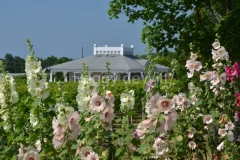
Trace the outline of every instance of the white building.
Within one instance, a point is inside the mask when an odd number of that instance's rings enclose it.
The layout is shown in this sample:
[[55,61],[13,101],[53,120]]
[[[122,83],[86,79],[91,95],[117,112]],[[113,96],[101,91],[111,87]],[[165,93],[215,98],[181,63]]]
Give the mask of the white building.
[[[131,47],[124,47],[122,43],[120,47],[108,47],[107,45],[103,47],[98,47],[94,43],[93,50],[93,55],[88,57],[67,62],[52,66],[46,68],[50,70],[50,81],[55,81],[54,72],[63,72],[64,81],[74,81],[80,78],[83,69],[82,62],[88,67],[88,71],[90,76],[97,76],[101,78],[106,72],[106,63],[109,62],[110,64],[109,66],[112,78],[116,80],[119,79],[123,79],[130,80],[137,77],[143,79],[144,77],[144,67],[148,64],[148,60],[141,59],[135,56],[134,55],[134,49],[132,44]],[[170,68],[161,65],[156,63],[154,70],[155,73],[162,72],[168,73],[170,70]]]

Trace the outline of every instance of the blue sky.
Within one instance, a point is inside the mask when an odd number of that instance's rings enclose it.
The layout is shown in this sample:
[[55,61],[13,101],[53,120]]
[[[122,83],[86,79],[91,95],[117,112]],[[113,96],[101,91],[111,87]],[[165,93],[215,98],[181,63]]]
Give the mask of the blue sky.
[[107,12],[109,8],[109,0],[39,0],[0,0],[0,58],[4,58],[6,53],[10,53],[14,56],[18,56],[24,59],[29,53],[25,39],[28,38],[31,40],[36,57],[46,58],[52,55],[58,57],[67,57],[75,59],[81,58],[83,48],[84,58],[93,54],[93,45],[102,46],[106,45],[111,46],[119,46],[122,44],[127,47],[134,44],[134,52],[140,54],[144,54],[146,47],[141,41],[141,37],[142,25],[141,21],[136,22],[133,24],[127,22],[127,18],[125,15],[121,15],[119,19],[110,20]]

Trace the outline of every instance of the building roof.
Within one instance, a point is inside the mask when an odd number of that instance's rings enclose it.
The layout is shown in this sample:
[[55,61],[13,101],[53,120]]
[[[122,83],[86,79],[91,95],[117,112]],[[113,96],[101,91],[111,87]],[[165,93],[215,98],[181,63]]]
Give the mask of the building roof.
[[[83,70],[83,65],[81,64],[85,63],[89,68],[88,71],[91,72],[106,72],[106,62],[110,63],[109,67],[111,72],[143,72],[144,67],[147,63],[147,60],[141,59],[135,56],[131,55],[127,55],[111,54],[107,55],[101,54],[97,54],[99,55],[95,55],[84,58],[71,61],[56,65],[48,67],[46,68],[51,70],[51,72],[56,72],[60,71],[67,72],[77,72]],[[155,70],[157,72],[169,72],[170,68],[157,64]]]

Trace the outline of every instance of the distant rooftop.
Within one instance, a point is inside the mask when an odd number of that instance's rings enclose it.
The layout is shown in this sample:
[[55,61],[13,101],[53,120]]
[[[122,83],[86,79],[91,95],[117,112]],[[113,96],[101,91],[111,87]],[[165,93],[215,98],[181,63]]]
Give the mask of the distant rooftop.
[[131,47],[127,47],[123,46],[123,44],[120,45],[122,46],[116,47],[108,47],[106,44],[104,47],[100,47],[95,44],[94,45],[94,51],[93,51],[94,53],[92,54],[97,55],[134,55],[134,48],[132,44]]

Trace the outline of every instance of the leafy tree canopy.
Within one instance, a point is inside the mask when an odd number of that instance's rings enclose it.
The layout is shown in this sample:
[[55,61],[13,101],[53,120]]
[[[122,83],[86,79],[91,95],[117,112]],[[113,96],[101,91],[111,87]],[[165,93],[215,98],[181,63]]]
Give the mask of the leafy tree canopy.
[[162,51],[167,51],[167,48],[175,48],[177,53],[185,53],[189,54],[190,52],[189,44],[192,43],[194,52],[198,52],[203,56],[202,59],[206,61],[211,57],[211,52],[209,49],[214,41],[217,32],[220,37],[220,43],[225,46],[230,55],[230,58],[234,60],[240,60],[240,46],[236,44],[240,42],[240,0],[111,0],[109,4],[110,8],[108,12],[110,18],[119,18],[119,14],[123,13],[128,17],[128,21],[133,23],[138,20],[143,20],[142,41],[145,43],[155,48],[157,52]]

